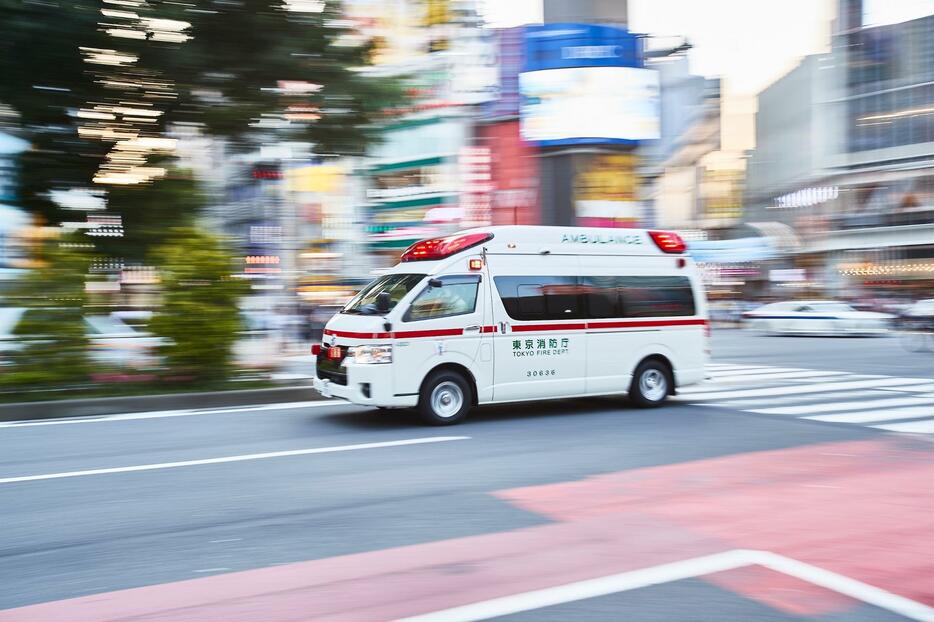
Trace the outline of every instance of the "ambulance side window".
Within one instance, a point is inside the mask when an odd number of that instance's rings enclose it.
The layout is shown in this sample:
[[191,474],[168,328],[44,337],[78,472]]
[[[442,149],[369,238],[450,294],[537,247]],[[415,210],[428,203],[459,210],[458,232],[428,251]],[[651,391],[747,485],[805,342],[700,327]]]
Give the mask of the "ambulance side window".
[[537,320],[580,319],[581,315],[580,293],[581,289],[575,276],[499,276],[494,278],[495,285],[508,315],[513,319],[525,321]]
[[443,318],[474,313],[476,306],[477,295],[480,280],[479,275],[467,275],[463,276],[449,276],[438,279],[441,283],[441,287],[434,287],[430,284],[416,297],[402,318],[404,322]]

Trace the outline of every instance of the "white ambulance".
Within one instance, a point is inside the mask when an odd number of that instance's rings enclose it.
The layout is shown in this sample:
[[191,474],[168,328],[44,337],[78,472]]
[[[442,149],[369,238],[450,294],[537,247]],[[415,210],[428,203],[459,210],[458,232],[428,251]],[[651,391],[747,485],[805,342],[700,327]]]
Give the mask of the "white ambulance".
[[323,343],[311,348],[316,357],[315,389],[325,396],[381,408],[417,408],[426,422],[441,426],[461,421],[474,405],[628,393],[631,402],[642,407],[658,406],[678,388],[703,380],[709,351],[709,324],[702,282],[681,238],[676,233],[644,230],[530,226],[504,226],[475,229],[416,243],[403,253],[399,264],[367,286],[325,325]]

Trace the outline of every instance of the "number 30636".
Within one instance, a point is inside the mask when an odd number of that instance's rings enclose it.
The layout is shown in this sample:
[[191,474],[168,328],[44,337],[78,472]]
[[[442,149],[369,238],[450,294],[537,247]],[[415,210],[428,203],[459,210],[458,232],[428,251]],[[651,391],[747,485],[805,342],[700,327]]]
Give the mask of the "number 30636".
[[527,377],[536,377],[555,376],[557,371],[553,369],[549,370],[545,369],[546,370],[535,370],[527,371]]

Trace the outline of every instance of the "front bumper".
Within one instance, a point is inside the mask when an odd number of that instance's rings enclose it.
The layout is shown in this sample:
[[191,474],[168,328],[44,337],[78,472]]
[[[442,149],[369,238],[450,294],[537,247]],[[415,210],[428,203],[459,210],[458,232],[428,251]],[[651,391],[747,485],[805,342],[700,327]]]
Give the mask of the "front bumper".
[[397,395],[393,394],[392,370],[391,365],[358,365],[349,363],[344,366],[347,374],[347,384],[343,385],[315,376],[312,380],[313,388],[325,397],[341,399],[359,405],[389,408],[408,408],[417,406],[418,395]]

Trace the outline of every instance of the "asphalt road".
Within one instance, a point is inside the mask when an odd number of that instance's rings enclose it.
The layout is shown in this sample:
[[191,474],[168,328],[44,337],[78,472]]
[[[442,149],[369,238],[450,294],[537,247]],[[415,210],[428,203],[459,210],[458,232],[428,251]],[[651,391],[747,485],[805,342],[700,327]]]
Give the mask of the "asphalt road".
[[[872,413],[924,429],[926,408],[934,420],[934,354],[906,354],[895,339],[777,338],[727,330],[715,332],[715,379],[655,411],[633,410],[624,399],[587,399],[481,408],[464,425],[427,429],[406,413],[384,413],[328,402],[0,426],[0,620],[383,620],[448,611],[425,619],[584,620],[934,620],[934,501],[929,483],[934,472],[929,434],[900,434],[873,426]],[[760,400],[802,412],[760,412]],[[811,412],[859,420],[855,422],[803,418]]]

